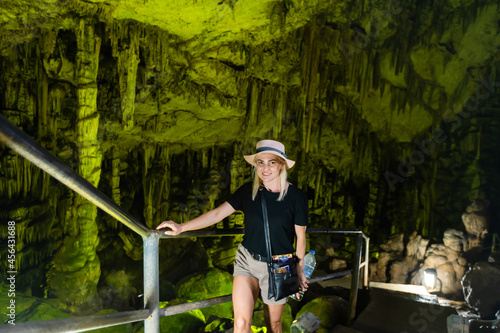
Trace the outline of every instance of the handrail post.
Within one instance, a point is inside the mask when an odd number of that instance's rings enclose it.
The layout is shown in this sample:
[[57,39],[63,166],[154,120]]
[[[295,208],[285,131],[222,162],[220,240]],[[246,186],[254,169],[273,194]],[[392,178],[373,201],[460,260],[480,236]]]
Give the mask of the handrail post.
[[144,269],[143,273],[144,285],[144,307],[150,311],[150,315],[144,322],[144,333],[160,333],[159,317],[160,319],[159,310],[159,232],[153,231],[148,236],[143,238],[143,265]]
[[369,256],[369,252],[370,238],[366,237],[365,242],[365,258],[364,275],[364,287],[368,287],[369,269],[369,260],[370,260]]
[[356,313],[356,307],[358,292],[360,272],[361,257],[362,251],[363,238],[363,234],[360,232],[356,238],[356,248],[354,256],[353,269],[351,280],[351,286],[349,302],[348,325],[351,325]]

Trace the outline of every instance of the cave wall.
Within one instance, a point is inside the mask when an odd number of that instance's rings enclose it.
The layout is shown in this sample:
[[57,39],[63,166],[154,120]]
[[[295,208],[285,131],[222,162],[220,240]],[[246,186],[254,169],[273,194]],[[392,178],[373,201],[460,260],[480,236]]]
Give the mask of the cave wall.
[[[473,198],[490,198],[494,221],[498,216],[499,116],[499,6],[492,1],[420,1],[412,3],[365,1],[244,1],[156,3],[82,2],[81,1],[37,2],[8,1],[0,13],[3,20],[0,48],[0,112],[150,228],[168,218],[183,222],[222,203],[232,191],[250,178],[250,169],[240,155],[251,153],[258,139],[269,138],[284,141],[289,156],[298,162],[290,174],[291,181],[308,192],[312,227],[361,228],[378,244],[392,233],[417,231],[427,238],[440,237],[447,227],[462,228],[460,215]],[[124,268],[129,260],[142,259],[141,239],[2,145],[0,179],[1,219],[17,221],[19,266],[22,270],[21,285],[54,295],[71,295],[64,281],[81,283],[81,290],[66,300],[78,304],[96,298],[102,267]],[[181,253],[193,254],[193,240],[181,240],[162,245],[166,262],[162,272],[174,283],[184,275],[217,263],[210,258],[177,273],[168,269],[183,261]],[[216,226],[241,226],[241,216],[236,216]],[[195,244],[211,250],[216,245],[213,240],[201,240]]]

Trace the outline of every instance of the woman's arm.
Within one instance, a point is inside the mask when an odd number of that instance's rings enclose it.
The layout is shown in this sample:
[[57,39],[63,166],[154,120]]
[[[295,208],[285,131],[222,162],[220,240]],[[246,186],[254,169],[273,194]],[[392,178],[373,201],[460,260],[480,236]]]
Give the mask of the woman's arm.
[[212,225],[222,220],[226,217],[232,214],[235,210],[228,202],[224,202],[223,204],[218,207],[203,214],[198,217],[191,220],[185,223],[181,224],[176,223],[172,221],[165,221],[160,224],[156,229],[158,230],[167,227],[172,230],[165,231],[165,235],[172,235],[174,236],[186,231],[192,230],[196,230],[204,228]]
[[[299,259],[298,264],[298,271],[299,285],[302,291],[306,291],[308,287],[308,282],[304,272],[304,261],[306,246],[306,226],[295,225],[296,241],[296,255]],[[298,299],[300,297],[297,295]]]

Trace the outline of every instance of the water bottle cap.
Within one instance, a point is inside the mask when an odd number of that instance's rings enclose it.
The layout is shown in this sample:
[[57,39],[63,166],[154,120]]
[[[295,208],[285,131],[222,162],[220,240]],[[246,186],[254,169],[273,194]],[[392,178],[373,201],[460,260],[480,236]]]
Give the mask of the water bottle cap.
[[310,253],[315,254],[315,251],[314,250],[310,250]]

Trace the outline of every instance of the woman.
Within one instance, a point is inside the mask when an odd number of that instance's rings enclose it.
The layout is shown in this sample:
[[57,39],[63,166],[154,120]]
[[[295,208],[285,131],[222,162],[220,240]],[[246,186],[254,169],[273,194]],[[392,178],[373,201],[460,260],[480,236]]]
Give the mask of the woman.
[[[237,210],[243,211],[245,219],[245,234],[236,254],[234,269],[233,292],[232,296],[234,312],[234,333],[250,332],[254,306],[260,292],[261,298],[265,305],[265,317],[268,330],[273,333],[281,332],[281,324],[282,316],[287,298],[277,301],[273,298],[268,299],[268,274],[263,219],[259,191],[265,197],[267,206],[272,247],[272,254],[289,254],[294,252],[298,259],[297,268],[300,288],[304,291],[308,289],[308,282],[304,274],[303,259],[305,255],[306,241],[305,235],[308,222],[308,212],[307,199],[302,191],[295,186],[287,182],[287,169],[291,168],[295,162],[286,158],[284,145],[274,140],[263,140],[258,142],[256,146],[257,150],[256,154],[244,156],[245,160],[254,166],[254,181],[241,186],[228,200],[218,207],[198,217],[183,224],[178,224],[172,221],[164,221],[156,229],[161,229],[167,227],[172,229],[164,233],[168,235],[177,235],[184,231],[201,229],[219,222]],[[293,243],[296,236],[296,249],[293,248]]]

